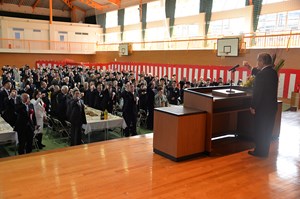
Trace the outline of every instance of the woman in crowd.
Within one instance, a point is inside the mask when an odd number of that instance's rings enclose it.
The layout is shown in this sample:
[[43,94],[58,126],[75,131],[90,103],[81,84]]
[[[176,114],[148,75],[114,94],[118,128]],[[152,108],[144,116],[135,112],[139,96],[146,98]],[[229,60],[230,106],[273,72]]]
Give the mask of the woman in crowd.
[[41,149],[46,146],[43,144],[42,143],[43,131],[43,127],[44,121],[46,117],[45,104],[42,99],[43,96],[39,90],[35,90],[33,95],[33,99],[30,100],[31,104],[33,104],[34,108],[35,116],[37,125],[37,129],[34,131],[36,138],[38,141],[38,147]]

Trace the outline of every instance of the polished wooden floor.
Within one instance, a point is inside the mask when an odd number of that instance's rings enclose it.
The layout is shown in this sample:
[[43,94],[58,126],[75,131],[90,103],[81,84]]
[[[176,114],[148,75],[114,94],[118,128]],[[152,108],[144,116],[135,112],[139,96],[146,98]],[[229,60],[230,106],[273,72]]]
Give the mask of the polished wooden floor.
[[183,162],[177,163],[164,158],[152,152],[152,135],[140,136],[90,144],[47,152],[36,153],[31,155],[20,156],[0,159],[0,199],[14,198],[27,199],[61,198],[65,199],[72,198],[110,198],[140,198],[144,199],[151,198],[164,198],[227,199],[300,199],[300,112],[284,112],[283,117],[281,135],[280,139],[272,143],[270,156],[266,159],[249,156],[246,150],[222,156],[204,157]]

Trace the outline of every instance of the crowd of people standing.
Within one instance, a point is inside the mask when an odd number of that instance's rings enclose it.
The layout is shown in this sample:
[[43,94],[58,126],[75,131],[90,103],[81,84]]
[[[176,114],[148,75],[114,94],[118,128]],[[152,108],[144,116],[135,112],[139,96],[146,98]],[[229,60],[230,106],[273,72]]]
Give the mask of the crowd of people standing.
[[19,154],[30,153],[33,137],[34,135],[38,141],[40,149],[46,146],[42,144],[43,130],[43,123],[47,115],[57,118],[64,126],[68,120],[71,124],[71,145],[76,145],[81,143],[81,126],[86,120],[83,106],[88,106],[103,111],[107,110],[110,113],[121,112],[127,126],[124,130],[124,136],[137,135],[136,128],[138,113],[140,109],[147,113],[147,129],[153,129],[153,124],[154,108],[157,107],[182,104],[184,100],[183,91],[185,88],[202,86],[215,86],[224,84],[221,78],[218,81],[208,78],[204,81],[201,77],[199,81],[195,78],[191,83],[184,78],[180,82],[176,82],[176,76],[159,78],[150,74],[141,73],[137,79],[132,71],[99,70],[82,66],[75,66],[41,67],[33,69],[26,65],[20,68],[6,65],[2,67],[2,72],[0,92],[0,113],[4,120],[8,122],[18,133],[19,141]]

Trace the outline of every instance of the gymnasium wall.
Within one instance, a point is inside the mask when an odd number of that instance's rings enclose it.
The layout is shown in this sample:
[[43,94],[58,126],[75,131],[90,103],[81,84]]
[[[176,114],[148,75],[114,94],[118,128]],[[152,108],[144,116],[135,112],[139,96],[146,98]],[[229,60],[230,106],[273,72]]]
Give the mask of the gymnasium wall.
[[[26,64],[27,64],[31,67],[35,66],[37,60],[49,60],[60,61],[65,59],[69,59],[80,62],[91,62],[92,60],[92,55],[76,54],[37,54],[17,53],[0,53],[0,68],[4,65],[14,65],[17,67],[21,67]],[[1,73],[2,75],[2,70]]]
[[270,49],[266,50],[260,49],[252,50],[248,50],[244,53],[241,53],[239,57],[217,57],[215,52],[210,50],[168,51],[135,51],[129,56],[119,56],[118,52],[98,52],[94,55],[70,54],[38,54],[16,53],[0,53],[0,66],[7,65],[5,64],[20,66],[27,64],[34,67],[36,60],[51,60],[58,61],[66,59],[70,59],[79,62],[104,63],[110,63],[115,61],[120,62],[156,63],[161,64],[176,64],[199,65],[229,66],[231,65],[240,64],[245,60],[249,61],[250,64],[255,65],[256,63],[256,55],[261,52],[276,53],[278,58],[287,59],[284,68],[295,69],[300,70],[300,65],[299,61],[300,49],[289,49],[288,51],[285,49]]
[[240,64],[245,60],[249,61],[249,63],[255,67],[257,54],[261,52],[276,53],[278,58],[287,59],[284,68],[295,69],[300,70],[300,65],[299,61],[300,49],[289,49],[287,52],[286,49],[257,49],[255,50],[248,50],[240,55],[239,57],[217,57],[215,52],[210,50],[168,51],[135,51],[129,56],[119,56],[118,52],[98,52],[94,55],[72,54],[38,54],[16,53],[0,53],[0,66],[7,65],[5,64],[20,66],[27,64],[34,67],[36,60],[49,60],[60,61],[66,59],[70,59],[76,62],[104,63],[119,62],[143,63],[170,64],[199,65],[228,66]]
[[284,68],[296,69],[300,69],[299,57],[300,53],[300,49],[288,49],[288,51],[285,49],[254,49],[252,50],[246,50],[246,52],[242,53],[237,57],[217,57],[215,52],[211,50],[195,50],[161,51],[135,51],[129,56],[124,56],[120,57],[118,52],[98,52],[94,55],[92,55],[92,62],[97,63],[108,63],[116,61],[119,62],[129,62],[146,63],[169,64],[203,65],[226,66],[241,64],[245,60],[249,61],[250,64],[254,66],[256,65],[256,60],[257,54],[261,52],[276,53],[278,59],[281,58],[285,59],[286,61]]

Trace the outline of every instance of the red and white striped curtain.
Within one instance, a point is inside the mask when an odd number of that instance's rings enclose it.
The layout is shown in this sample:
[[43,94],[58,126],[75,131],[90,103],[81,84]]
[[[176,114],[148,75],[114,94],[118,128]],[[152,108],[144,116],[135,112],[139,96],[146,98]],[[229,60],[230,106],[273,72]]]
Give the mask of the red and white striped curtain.
[[[250,74],[250,71],[243,67],[238,68],[232,75],[228,70],[233,66],[210,66],[188,65],[164,64],[138,63],[112,62],[114,63],[88,63],[83,65],[92,68],[109,70],[118,71],[132,71],[135,75],[136,79],[139,79],[139,74],[143,72],[150,73],[154,76],[158,76],[160,78],[166,75],[170,78],[174,73],[176,76],[176,81],[180,81],[184,77],[186,77],[187,81],[192,81],[195,77],[198,81],[202,77],[205,79],[209,77],[213,80],[222,77],[224,82],[226,82],[232,79],[235,83],[241,79],[244,83]],[[291,92],[296,90],[296,86],[300,84],[300,70],[292,69],[281,69],[279,74],[279,78],[278,97],[283,98],[291,98]],[[64,65],[64,63],[57,62],[53,61],[37,61],[35,66],[55,66]]]

